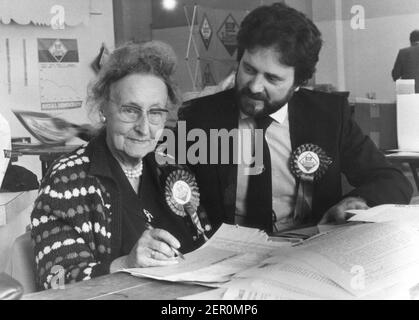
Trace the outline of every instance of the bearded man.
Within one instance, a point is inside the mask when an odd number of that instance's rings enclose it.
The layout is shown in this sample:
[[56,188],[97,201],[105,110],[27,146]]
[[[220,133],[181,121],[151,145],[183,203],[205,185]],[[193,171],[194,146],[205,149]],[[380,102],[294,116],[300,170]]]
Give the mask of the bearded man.
[[[199,184],[202,204],[215,231],[222,222],[260,228],[269,232],[285,230],[320,223],[344,223],[348,217],[347,209],[362,209],[386,203],[408,204],[412,194],[412,186],[401,172],[392,166],[369,138],[363,134],[357,124],[353,121],[347,99],[339,95],[313,91],[301,88],[314,74],[322,43],[321,34],[317,27],[302,13],[280,2],[269,6],[261,6],[249,13],[242,22],[238,35],[238,65],[234,88],[210,96],[198,98],[187,103],[180,113],[180,119],[186,122],[187,133],[194,129],[202,129],[211,137],[211,130],[262,130],[262,142],[247,138],[241,133],[239,141],[228,148],[209,148],[208,160],[213,152],[233,154],[238,150],[249,150],[253,158],[257,159],[258,146],[263,145],[263,164],[260,170],[243,162],[234,163],[231,156],[229,163],[190,163]],[[342,172],[354,188],[350,193],[342,195],[341,178]]]

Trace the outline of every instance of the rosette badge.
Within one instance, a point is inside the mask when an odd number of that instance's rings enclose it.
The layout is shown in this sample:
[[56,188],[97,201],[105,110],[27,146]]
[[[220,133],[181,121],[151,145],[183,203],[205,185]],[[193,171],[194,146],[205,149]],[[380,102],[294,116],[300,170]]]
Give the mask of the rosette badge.
[[203,229],[197,213],[199,205],[199,193],[198,184],[196,183],[195,176],[189,171],[182,169],[176,169],[167,176],[165,188],[166,201],[172,211],[182,217],[190,216],[192,221],[196,228],[198,234],[202,235],[205,240],[208,240]]
[[173,212],[180,216],[185,217],[189,215],[197,230],[198,234],[202,235],[205,240],[207,240],[205,233],[198,216],[197,212],[200,202],[198,185],[193,174],[186,170],[182,169],[176,169],[170,173],[167,177],[165,185],[165,195],[167,203]]
[[322,178],[332,162],[332,160],[319,146],[312,144],[304,144],[297,148],[292,154],[290,161],[290,165],[291,171],[295,177],[299,180],[296,203],[294,211],[294,220],[302,222],[306,221],[311,215],[313,191],[313,182]]
[[200,202],[199,195],[199,190],[194,176],[189,172],[183,169],[178,169],[171,172],[168,176],[166,180],[165,187],[165,193],[166,201],[169,206],[176,214],[180,216],[185,217],[188,213],[185,208],[186,205],[194,211],[196,212]]
[[293,153],[291,158],[290,163],[291,170],[295,177],[299,179],[311,181],[321,179],[333,161],[319,146],[312,144],[304,144],[296,149]]

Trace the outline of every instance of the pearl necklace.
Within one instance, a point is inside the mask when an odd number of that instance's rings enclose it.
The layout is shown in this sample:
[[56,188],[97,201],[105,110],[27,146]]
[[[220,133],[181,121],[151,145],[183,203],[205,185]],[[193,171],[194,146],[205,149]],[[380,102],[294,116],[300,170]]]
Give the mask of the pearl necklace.
[[143,165],[142,160],[138,166],[138,168],[134,169],[123,169],[124,174],[130,179],[131,178],[138,178],[142,175]]

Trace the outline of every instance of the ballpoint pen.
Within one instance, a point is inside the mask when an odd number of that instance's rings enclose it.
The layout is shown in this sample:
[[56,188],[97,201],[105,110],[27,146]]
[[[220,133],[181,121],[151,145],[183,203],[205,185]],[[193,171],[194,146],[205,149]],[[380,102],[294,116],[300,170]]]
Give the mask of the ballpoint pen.
[[[185,258],[183,254],[178,250],[175,248],[170,246],[171,250],[175,253],[175,256],[177,256],[184,260],[185,260]],[[152,225],[150,223],[146,223],[146,227],[148,230],[152,230],[154,229]]]

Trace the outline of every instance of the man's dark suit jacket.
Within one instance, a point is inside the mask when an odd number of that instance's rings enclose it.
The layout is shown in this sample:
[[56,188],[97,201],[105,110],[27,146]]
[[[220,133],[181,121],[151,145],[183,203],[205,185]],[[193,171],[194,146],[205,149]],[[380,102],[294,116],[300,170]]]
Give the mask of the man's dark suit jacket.
[[392,71],[392,76],[394,81],[401,79],[415,79],[415,92],[419,94],[419,44],[410,47],[404,48],[400,50],[396,59],[394,67]]
[[[346,196],[361,197],[366,200],[369,206],[373,206],[388,203],[404,204],[409,203],[412,193],[412,186],[400,171],[390,165],[383,155],[369,138],[363,134],[358,126],[352,119],[347,99],[337,95],[300,89],[289,102],[289,120],[292,151],[304,144],[311,143],[321,147],[333,161],[323,178],[314,183],[311,223],[318,223],[325,211],[337,203],[342,199],[341,178],[341,173],[345,174],[350,184],[356,188]],[[207,211],[209,219],[215,230],[222,222],[234,224],[237,177],[237,166],[231,163],[226,165],[196,164],[190,166],[196,175],[201,194],[201,203]],[[196,99],[186,103],[179,113],[179,120],[185,120],[187,131],[197,128],[205,130],[208,138],[210,129],[231,129],[238,128],[239,110],[235,102],[233,89],[213,95]],[[256,223],[252,227],[261,227],[268,231],[273,227],[262,223]],[[271,216],[264,220],[261,216],[261,221],[269,221],[272,225]]]

